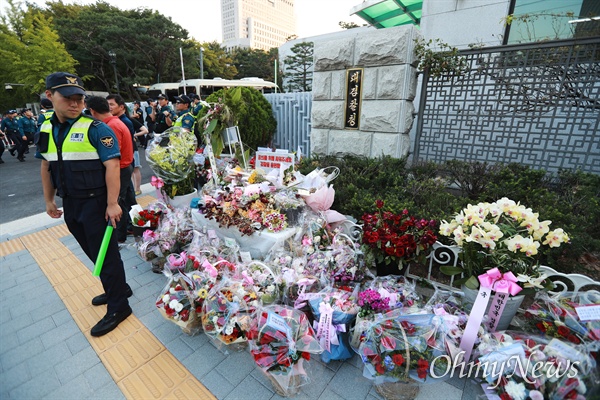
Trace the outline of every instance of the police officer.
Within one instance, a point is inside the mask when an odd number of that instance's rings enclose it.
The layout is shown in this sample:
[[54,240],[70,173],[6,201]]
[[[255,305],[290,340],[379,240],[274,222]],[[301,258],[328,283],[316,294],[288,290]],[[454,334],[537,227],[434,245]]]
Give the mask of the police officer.
[[160,94],[157,98],[158,106],[153,108],[151,115],[151,117],[156,123],[155,129],[155,133],[159,134],[171,127],[175,119],[175,115],[169,104],[168,98],[164,94]]
[[[56,207],[55,193],[62,197],[65,223],[91,261],[96,262],[107,222],[115,228],[122,215],[118,200],[120,185],[120,154],[117,140],[112,130],[105,124],[82,114],[85,91],[78,76],[64,72],[56,72],[46,78],[46,96],[53,102],[54,112],[50,119],[45,120],[41,127],[36,158],[41,158],[41,177],[47,214],[54,218],[60,218],[63,212]],[[105,293],[93,298],[92,305],[107,304],[107,313],[91,330],[91,336],[101,336],[113,330],[132,313],[127,299],[132,293],[127,283],[116,237],[112,235],[100,276]]]
[[13,157],[16,150],[17,154],[17,159],[22,162],[26,161],[24,160],[24,152],[27,146],[26,141],[27,138],[21,135],[19,131],[19,126],[17,118],[17,109],[12,109],[7,112],[6,118],[2,119],[1,128],[0,128],[5,134],[14,144],[15,147],[9,150],[10,153]]
[[195,123],[195,119],[190,109],[190,105],[191,101],[189,97],[185,95],[175,97],[176,104],[175,105],[177,118],[173,126],[177,126],[182,128],[188,132],[193,132],[194,125]]
[[27,154],[29,153],[29,145],[33,143],[34,135],[37,130],[37,121],[33,117],[33,113],[31,109],[26,109],[23,113],[23,117],[18,120],[19,132],[25,143],[24,144],[25,148],[24,153]]

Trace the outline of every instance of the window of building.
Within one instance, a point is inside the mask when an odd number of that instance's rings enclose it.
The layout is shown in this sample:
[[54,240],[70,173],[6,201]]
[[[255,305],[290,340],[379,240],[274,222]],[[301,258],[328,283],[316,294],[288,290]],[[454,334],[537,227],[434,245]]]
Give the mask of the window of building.
[[511,0],[512,18],[512,23],[506,27],[504,44],[526,43],[547,40],[553,40],[594,36],[600,35],[600,19],[592,20],[591,17],[600,17],[600,0]]

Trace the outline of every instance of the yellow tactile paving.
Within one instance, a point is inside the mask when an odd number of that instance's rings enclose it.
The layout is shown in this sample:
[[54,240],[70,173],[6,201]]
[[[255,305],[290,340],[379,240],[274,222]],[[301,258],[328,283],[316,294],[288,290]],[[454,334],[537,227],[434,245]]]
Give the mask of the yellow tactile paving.
[[142,207],[144,208],[148,206],[151,203],[156,201],[156,198],[152,196],[146,195],[144,196],[138,196],[136,199],[137,203]]
[[[216,399],[213,395],[170,353],[133,314],[110,333],[99,338],[90,336],[90,329],[106,312],[106,306],[91,307],[91,298],[102,292],[102,286],[98,278],[92,277],[91,272],[58,238],[70,235],[65,224],[9,241],[0,243],[0,257],[27,249],[49,280],[82,331],[127,399]],[[155,200],[152,196],[140,196],[137,202],[144,206]]]

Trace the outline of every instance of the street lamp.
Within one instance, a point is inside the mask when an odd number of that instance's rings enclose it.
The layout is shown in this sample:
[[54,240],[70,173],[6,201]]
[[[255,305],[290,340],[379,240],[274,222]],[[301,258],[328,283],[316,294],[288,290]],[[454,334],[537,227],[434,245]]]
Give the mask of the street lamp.
[[110,64],[112,64],[114,72],[116,84],[117,93],[121,92],[120,91],[116,65],[116,53],[112,50],[111,49],[108,53],[110,60]]

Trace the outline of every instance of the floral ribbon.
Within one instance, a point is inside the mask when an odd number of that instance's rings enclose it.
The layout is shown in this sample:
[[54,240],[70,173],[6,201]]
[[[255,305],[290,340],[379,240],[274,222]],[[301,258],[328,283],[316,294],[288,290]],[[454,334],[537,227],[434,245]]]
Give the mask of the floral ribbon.
[[387,289],[383,288],[378,288],[378,293],[384,298],[388,298],[389,300],[389,306],[392,307],[396,306],[398,298],[398,294],[389,292]]
[[156,188],[157,198],[158,200],[163,201],[164,199],[161,189],[164,185],[164,181],[162,179],[152,175],[150,184]]
[[333,323],[333,309],[330,304],[322,302],[319,306],[320,317],[318,322],[314,320],[313,327],[317,332],[316,337],[320,339],[321,346],[329,352],[331,351],[331,345],[340,345],[339,341],[337,337],[337,332],[346,332],[345,324],[335,325]]
[[202,265],[211,278],[217,278],[218,274],[218,270],[207,260],[204,260],[202,264]]
[[464,362],[469,361],[475,340],[491,295],[492,290],[497,291],[490,309],[487,325],[490,331],[495,331],[505,306],[508,295],[514,296],[522,290],[517,283],[517,279],[511,271],[503,274],[496,268],[494,268],[479,276],[480,288],[477,297],[470,313],[460,346],[464,353]]

